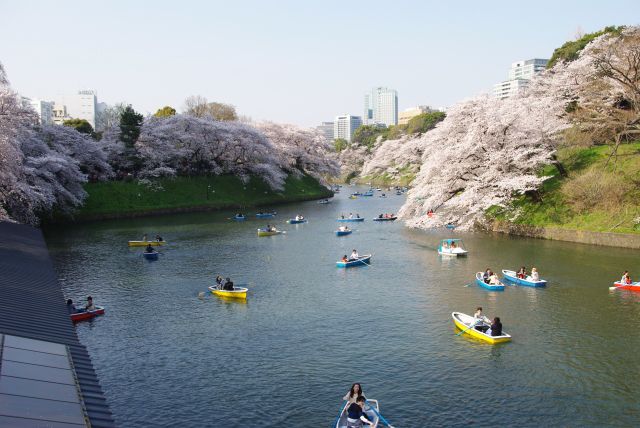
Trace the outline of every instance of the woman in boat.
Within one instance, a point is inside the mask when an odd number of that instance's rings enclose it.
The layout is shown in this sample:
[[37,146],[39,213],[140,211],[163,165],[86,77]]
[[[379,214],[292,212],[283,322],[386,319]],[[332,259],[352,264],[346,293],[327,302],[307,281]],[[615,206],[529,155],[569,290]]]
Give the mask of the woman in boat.
[[158,242],[162,242],[163,240],[163,238],[158,234],[157,233],[155,240]]
[[353,250],[349,258],[349,260],[355,260],[359,259],[359,255],[356,249],[353,249]]
[[450,247],[452,248],[450,249],[455,249],[457,246],[455,242],[456,241],[451,241]]
[[493,323],[491,325],[490,332],[491,336],[501,336],[502,334],[502,326],[501,321],[499,317],[494,317]]
[[348,258],[347,255],[344,255],[341,260],[341,261],[345,263],[348,262]]
[[516,276],[521,279],[525,279],[527,275],[526,272],[526,267],[524,266],[523,265],[517,273]]
[[95,310],[96,308],[93,302],[92,296],[88,296],[87,299],[87,303],[85,307],[86,312]]
[[232,281],[231,281],[229,277],[227,277],[223,287],[223,290],[229,291],[233,291],[234,289],[234,285]]
[[448,241],[444,241],[442,244],[442,249],[448,249],[449,247]]
[[144,242],[148,241],[147,240],[147,234],[144,234],[142,240]]
[[484,333],[485,332],[489,329],[490,320],[482,313],[482,307],[477,307],[477,309],[475,313],[474,314],[474,320],[475,318],[474,327],[475,329]]
[[487,268],[483,275],[483,279],[486,284],[489,284],[489,281],[492,274],[493,274],[489,267]]
[[530,277],[531,281],[539,281],[540,279],[539,274],[536,268],[534,266],[531,270],[531,274]]
[[364,408],[366,400],[363,396],[359,396],[355,403],[351,403],[347,409],[347,428],[353,428],[362,427],[363,423],[368,425],[372,425],[375,423],[369,420],[364,412]]
[[350,213],[349,215],[349,219],[353,219],[354,217],[353,218],[353,213]]
[[351,403],[355,403],[357,399],[357,398],[361,396],[364,397],[364,396],[361,385],[358,383],[354,383],[348,392],[343,398],[343,400],[348,402]]
[[67,305],[68,312],[69,314],[73,314],[77,312],[77,311],[72,299],[68,299],[66,303]]
[[620,281],[623,284],[628,285],[632,284],[632,280],[631,279],[628,271],[624,271],[623,275]]
[[492,285],[499,285],[500,283],[500,281],[498,277],[495,273],[491,272],[491,274],[489,278],[489,284]]

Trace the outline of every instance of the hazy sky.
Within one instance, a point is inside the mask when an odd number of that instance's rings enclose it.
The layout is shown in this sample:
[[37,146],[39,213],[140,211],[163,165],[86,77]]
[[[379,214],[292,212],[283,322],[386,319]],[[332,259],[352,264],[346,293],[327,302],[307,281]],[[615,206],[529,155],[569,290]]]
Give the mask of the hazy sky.
[[553,50],[580,31],[591,32],[608,25],[640,25],[640,0],[577,1],[541,0],[527,2],[460,0],[454,6],[445,1],[234,1],[90,1],[56,1],[0,0],[0,58],[15,89],[25,96],[46,99],[83,88],[97,89],[99,100],[112,104],[123,100],[145,114],[168,104],[180,110],[186,97],[197,94],[235,105],[239,113],[255,118],[311,126],[345,112],[362,116],[364,94],[371,86],[388,86],[399,91],[399,110],[425,103],[435,107],[449,106],[462,99],[490,90],[493,84],[505,79],[510,64],[521,59],[550,56]]

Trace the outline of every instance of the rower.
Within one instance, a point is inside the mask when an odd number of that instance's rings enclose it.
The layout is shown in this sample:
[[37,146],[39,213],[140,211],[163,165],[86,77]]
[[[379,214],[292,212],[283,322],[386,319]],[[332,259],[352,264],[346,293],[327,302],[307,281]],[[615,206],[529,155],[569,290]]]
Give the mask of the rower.
[[474,314],[474,323],[473,325],[475,329],[484,333],[489,329],[489,325],[491,324],[490,320],[485,316],[483,315],[482,311],[482,307],[477,307],[477,309],[475,313]]
[[225,283],[223,287],[223,290],[229,291],[233,291],[234,289],[234,285],[232,281],[231,281],[229,277],[227,277]]
[[153,253],[154,251],[154,250],[151,244],[149,243],[145,249],[145,253]]
[[349,260],[355,260],[359,259],[359,255],[356,249],[353,249],[353,250],[349,258]]

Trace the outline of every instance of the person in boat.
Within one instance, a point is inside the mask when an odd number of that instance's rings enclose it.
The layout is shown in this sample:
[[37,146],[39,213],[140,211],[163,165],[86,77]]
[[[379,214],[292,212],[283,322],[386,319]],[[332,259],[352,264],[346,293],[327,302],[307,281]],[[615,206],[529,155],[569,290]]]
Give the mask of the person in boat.
[[215,279],[216,287],[218,289],[222,289],[223,284],[224,280],[220,275],[217,275]]
[[158,233],[155,238],[156,241],[159,242],[163,242],[163,239]]
[[343,400],[348,402],[349,403],[355,403],[358,397],[365,397],[366,400],[366,398],[363,393],[361,385],[358,383],[354,383],[350,389],[347,393],[343,398]]
[[451,249],[455,249],[457,246],[455,242],[456,241],[451,241],[450,247]]
[[147,234],[144,234],[142,240],[144,242],[148,241],[147,240]]
[[344,255],[341,260],[344,263],[348,262],[348,258],[347,255]]
[[524,266],[522,266],[518,272],[517,271],[517,275],[516,273],[517,278],[521,279],[525,279],[527,275],[526,272],[526,267]]
[[145,249],[144,253],[153,253],[154,251],[154,250],[151,244],[149,243]]
[[489,284],[490,277],[491,277],[493,273],[490,268],[487,268],[483,275],[483,279],[486,284]]
[[359,255],[356,249],[353,249],[353,250],[349,258],[349,260],[355,260],[359,259]]
[[449,247],[448,241],[444,241],[442,244],[442,249],[448,249]]
[[536,268],[534,266],[531,270],[530,280],[533,281],[539,281],[540,279],[539,274]]
[[66,303],[67,305],[68,312],[69,314],[73,314],[77,312],[77,311],[72,299],[67,299]]
[[632,284],[632,280],[631,279],[628,271],[624,271],[623,275],[620,281],[620,283],[625,284],[623,285],[628,285]]
[[[383,217],[383,214],[379,214],[378,218],[382,219]],[[384,216],[385,218],[386,216],[387,215]]]
[[360,217],[358,212],[356,215],[356,219],[357,217],[359,220]]
[[345,218],[344,214],[341,214],[341,219],[345,219]]
[[491,272],[491,274],[489,278],[489,284],[492,285],[500,285],[500,281],[496,273]]
[[92,296],[88,296],[87,299],[87,303],[85,307],[85,311],[92,311],[96,309],[96,308],[93,302]]
[[354,217],[353,218],[353,213],[350,213],[349,215],[349,219],[353,219]]
[[364,411],[365,402],[366,402],[365,398],[362,395],[357,398],[355,403],[350,404],[347,409],[347,427],[360,427],[364,424],[373,426],[374,422],[368,419]]
[[474,314],[474,324],[473,324],[475,329],[484,333],[488,330],[491,323],[489,319],[482,313],[482,307],[477,307],[477,309],[475,313]]
[[499,317],[494,317],[493,323],[491,324],[490,331],[491,336],[495,337],[496,336],[501,336],[502,334],[502,326],[501,321]]
[[229,279],[231,278],[227,277],[225,282],[223,286],[223,290],[229,291],[233,291],[234,289],[234,283]]

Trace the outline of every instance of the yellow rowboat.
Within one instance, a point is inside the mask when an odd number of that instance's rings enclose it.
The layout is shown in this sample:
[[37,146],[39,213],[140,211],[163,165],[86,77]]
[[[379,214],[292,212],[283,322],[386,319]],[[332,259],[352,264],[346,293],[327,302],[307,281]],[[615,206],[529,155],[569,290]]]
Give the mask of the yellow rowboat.
[[[490,329],[485,333],[475,328],[469,328],[477,321],[474,317],[458,312],[453,312],[452,316],[455,326],[466,334],[477,339],[493,344],[501,343],[511,341],[511,336],[504,332],[499,336],[491,336]],[[481,323],[482,325],[486,325],[486,323]]]
[[131,247],[145,247],[149,245],[156,246],[160,246],[165,245],[165,241],[159,241],[155,240],[153,241],[128,241],[128,246]]
[[228,297],[242,299],[246,299],[248,289],[243,287],[234,287],[234,290],[222,290],[212,286],[207,287],[211,292],[213,294],[217,296]]
[[262,237],[267,236],[271,236],[281,234],[282,234],[285,232],[276,230],[274,231],[267,231],[263,229],[258,229],[257,234],[257,236]]

